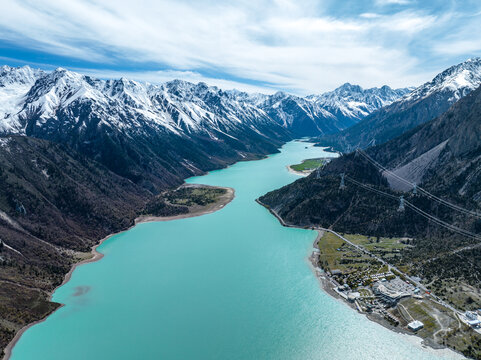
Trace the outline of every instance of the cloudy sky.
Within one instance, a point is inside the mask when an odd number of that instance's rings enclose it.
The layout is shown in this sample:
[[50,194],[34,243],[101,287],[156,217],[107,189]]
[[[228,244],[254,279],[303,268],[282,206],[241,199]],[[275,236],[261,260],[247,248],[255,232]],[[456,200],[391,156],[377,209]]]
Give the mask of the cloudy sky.
[[481,39],[479,35],[481,20],[481,2],[477,0],[458,1],[454,0],[250,0],[228,1],[204,0],[81,0],[2,0],[0,15],[0,63],[12,65],[26,64],[47,69],[60,66],[105,78],[122,76],[155,83],[177,78],[196,82],[202,81],[225,88],[236,88],[249,91],[273,92],[279,90],[300,94],[320,93],[349,82],[369,87],[387,84],[394,87],[419,85],[447,67],[481,54]]

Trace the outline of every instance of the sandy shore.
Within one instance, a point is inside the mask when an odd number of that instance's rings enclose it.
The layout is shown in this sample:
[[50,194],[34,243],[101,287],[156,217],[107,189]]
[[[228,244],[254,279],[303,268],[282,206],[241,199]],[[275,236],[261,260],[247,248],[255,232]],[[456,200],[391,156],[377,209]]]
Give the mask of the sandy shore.
[[307,176],[312,172],[305,172],[297,171],[293,169],[292,169],[290,165],[289,165],[287,166],[286,166],[288,170],[288,172],[292,173],[299,176],[303,176],[303,177]]
[[[193,211],[188,213],[175,216],[165,217],[146,216],[144,215],[138,217],[134,220],[134,224],[128,228],[119,232],[111,234],[100,240],[100,242],[91,248],[91,257],[74,264],[70,270],[65,276],[63,282],[52,291],[49,293],[49,300],[52,301],[53,293],[60,287],[66,284],[70,280],[72,275],[76,268],[82,265],[100,260],[104,255],[96,250],[98,247],[111,237],[128,231],[138,224],[147,222],[168,221],[181,219],[199,216],[212,213],[221,209],[235,198],[235,191],[233,188],[225,187],[219,187],[207,185],[195,184],[185,184],[186,187],[195,187],[199,186],[206,187],[227,189],[226,194],[222,195],[219,201],[214,204]],[[14,347],[24,333],[31,327],[43,322],[53,313],[64,306],[66,304],[60,304],[62,305],[44,318],[29,324],[20,329],[12,340],[4,350],[5,354],[2,360],[7,360],[11,357],[12,351]]]

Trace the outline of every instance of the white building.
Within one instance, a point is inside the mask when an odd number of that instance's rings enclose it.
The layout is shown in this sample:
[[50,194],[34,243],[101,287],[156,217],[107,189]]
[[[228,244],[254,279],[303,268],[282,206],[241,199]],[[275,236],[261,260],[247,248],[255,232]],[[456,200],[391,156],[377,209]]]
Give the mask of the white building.
[[468,320],[477,320],[478,318],[478,317],[476,313],[477,312],[466,311],[465,316]]
[[423,328],[424,326],[424,325],[421,321],[415,320],[408,324],[408,328],[414,332],[419,330]]
[[348,294],[348,300],[351,302],[353,302],[360,297],[360,293],[358,292],[352,292]]

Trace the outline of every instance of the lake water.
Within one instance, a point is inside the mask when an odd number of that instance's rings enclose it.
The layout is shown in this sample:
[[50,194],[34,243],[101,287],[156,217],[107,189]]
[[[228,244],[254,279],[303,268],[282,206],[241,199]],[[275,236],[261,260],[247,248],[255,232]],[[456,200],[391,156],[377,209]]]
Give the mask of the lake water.
[[236,198],[223,209],[215,213],[199,217],[173,221],[141,224],[126,232],[112,237],[97,249],[106,255],[100,261],[78,267],[69,282],[55,292],[52,300],[66,304],[45,321],[29,329],[21,338],[13,350],[12,358],[16,360],[35,359],[61,360],[92,359],[387,359],[450,359],[459,357],[448,350],[438,351],[422,348],[417,338],[392,332],[372,322],[324,292],[313,274],[307,259],[316,235],[314,231],[282,227],[270,213],[254,201],[260,195],[296,180],[297,176],[288,172],[285,166],[303,159],[328,155],[321,150],[299,142],[291,142],[284,146],[281,152],[261,161],[241,162],[226,169],[212,172],[205,176],[192,178],[187,182],[234,187]]

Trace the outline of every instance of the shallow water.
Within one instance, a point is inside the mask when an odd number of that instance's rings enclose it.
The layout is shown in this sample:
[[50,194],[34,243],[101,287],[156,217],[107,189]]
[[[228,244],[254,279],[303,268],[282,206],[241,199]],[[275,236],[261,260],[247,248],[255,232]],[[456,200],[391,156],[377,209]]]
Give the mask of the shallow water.
[[283,359],[456,359],[454,352],[423,349],[415,337],[397,334],[372,322],[322,291],[307,261],[316,233],[309,230],[285,228],[265,209],[253,201],[261,195],[295,180],[299,177],[288,172],[285,166],[307,158],[328,155],[320,149],[298,142],[291,142],[283,147],[282,152],[260,161],[243,162],[201,177],[191,178],[187,182],[234,187],[236,198],[223,209],[215,213],[199,217],[172,221],[140,224],[128,231],[111,238],[97,249],[106,255],[100,261],[78,267],[69,282],[55,292],[53,300],[66,304],[45,321],[32,327],[21,337],[11,354],[14,360],[35,359]]

